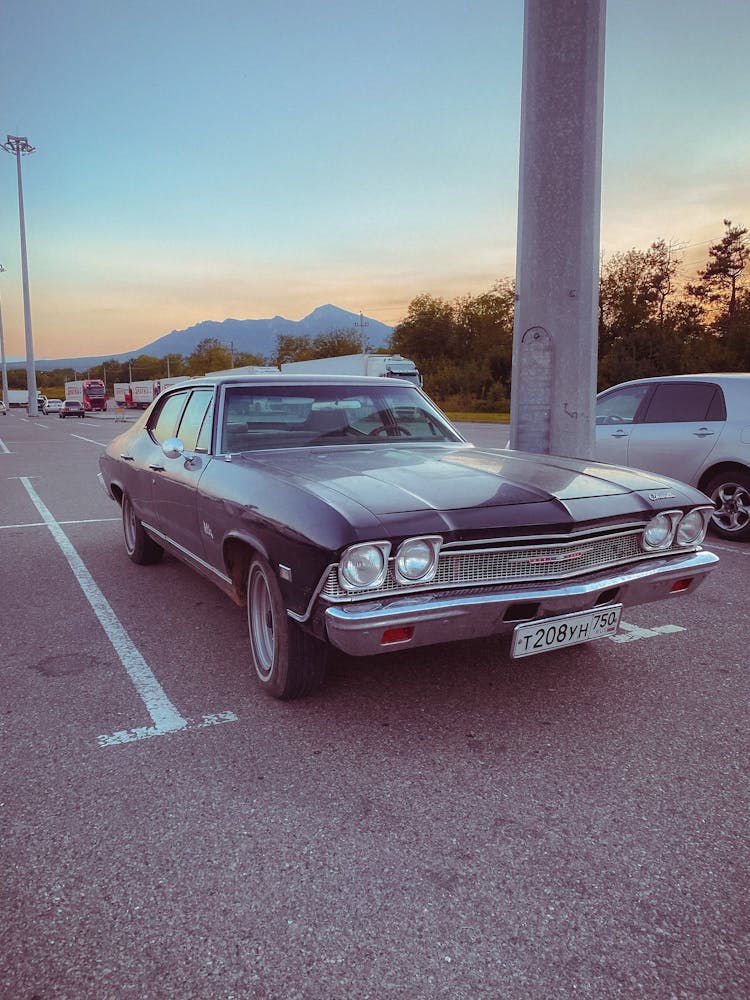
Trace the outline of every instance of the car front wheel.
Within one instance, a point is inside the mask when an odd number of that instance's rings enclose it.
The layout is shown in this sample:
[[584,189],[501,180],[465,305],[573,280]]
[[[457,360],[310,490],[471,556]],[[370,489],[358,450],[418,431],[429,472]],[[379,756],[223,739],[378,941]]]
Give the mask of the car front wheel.
[[256,676],[262,688],[275,698],[290,700],[307,694],[322,683],[325,675],[326,648],[324,644],[303,630],[287,614],[277,579],[266,559],[256,555],[250,563],[247,582],[247,614],[251,656]]
[[739,470],[715,477],[708,484],[705,491],[714,503],[715,510],[712,516],[712,530],[723,538],[738,540],[750,540],[750,473]]
[[125,545],[128,556],[135,563],[141,565],[153,564],[159,561],[163,555],[163,548],[154,541],[146,532],[136,514],[129,496],[125,493],[122,498],[122,517]]

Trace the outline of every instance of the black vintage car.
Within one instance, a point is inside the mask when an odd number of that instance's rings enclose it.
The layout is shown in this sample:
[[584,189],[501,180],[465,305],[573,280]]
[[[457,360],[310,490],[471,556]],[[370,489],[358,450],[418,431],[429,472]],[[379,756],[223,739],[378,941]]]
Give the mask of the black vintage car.
[[502,450],[481,450],[469,445],[419,388],[396,379],[260,375],[193,379],[163,393],[128,431],[113,440],[101,459],[101,477],[110,496],[121,506],[126,550],[135,564],[157,563],[166,549],[212,580],[238,603],[246,603],[252,664],[261,686],[275,697],[292,698],[306,693],[323,681],[327,643],[353,655],[369,655],[471,637],[511,633],[510,656],[520,657],[610,635],[617,630],[622,607],[690,593],[716,565],[718,557],[700,548],[713,507],[704,494],[678,481],[615,466]]

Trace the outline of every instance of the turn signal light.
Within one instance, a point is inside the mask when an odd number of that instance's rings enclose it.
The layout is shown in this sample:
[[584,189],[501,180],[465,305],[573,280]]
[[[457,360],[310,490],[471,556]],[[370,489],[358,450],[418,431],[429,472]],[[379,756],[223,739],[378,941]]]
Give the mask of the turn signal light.
[[381,640],[381,645],[385,645],[404,642],[411,640],[414,634],[414,627],[394,627],[386,630],[382,633]]

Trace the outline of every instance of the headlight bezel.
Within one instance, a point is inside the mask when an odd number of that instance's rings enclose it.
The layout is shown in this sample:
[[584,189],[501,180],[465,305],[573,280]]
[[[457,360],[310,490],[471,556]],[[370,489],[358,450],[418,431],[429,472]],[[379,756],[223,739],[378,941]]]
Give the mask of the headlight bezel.
[[[390,541],[377,541],[357,543],[350,546],[342,552],[337,569],[338,580],[343,590],[350,593],[377,589],[382,586],[387,577],[391,547]],[[354,561],[357,557],[361,559],[366,556],[368,549],[374,557],[377,552],[380,558],[374,558],[373,574],[369,581],[364,582],[361,570],[357,572],[354,565]]]
[[[679,522],[675,534],[675,543],[682,547],[694,547],[700,545],[704,540],[709,527],[714,508],[706,505],[707,506],[697,507],[685,512]],[[688,518],[691,518],[697,515],[701,522],[693,536],[687,539],[681,538],[681,534],[685,523]]]
[[[656,511],[644,526],[641,542],[642,548],[647,552],[655,552],[664,551],[670,548],[674,540],[678,523],[682,516],[682,511],[678,510]],[[660,540],[650,540],[649,532],[656,529],[663,525],[663,534]]]
[[[443,541],[442,536],[431,535],[429,536],[415,536],[405,539],[399,546],[394,556],[393,569],[395,579],[401,585],[418,585],[431,582],[435,578],[438,568],[440,551]],[[421,546],[426,552],[426,560],[422,571],[414,573],[406,572],[406,560],[414,557],[413,551]]]
[[[683,510],[674,510],[656,511],[644,527],[640,544],[645,552],[663,552],[675,547],[684,549],[693,548],[701,544],[705,537],[710,522],[710,518],[713,508],[706,506],[702,506]],[[686,539],[681,531],[681,526],[686,523],[686,519],[692,519],[697,514],[701,522],[692,533]],[[663,526],[663,532],[660,539],[657,534],[656,540],[649,539],[649,531],[658,527],[661,522]]]

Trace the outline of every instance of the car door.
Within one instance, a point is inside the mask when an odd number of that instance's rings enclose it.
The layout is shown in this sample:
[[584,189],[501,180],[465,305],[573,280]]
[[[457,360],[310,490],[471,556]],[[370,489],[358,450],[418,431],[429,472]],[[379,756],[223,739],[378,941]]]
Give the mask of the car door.
[[638,421],[632,428],[628,448],[628,465],[656,472],[686,482],[694,483],[715,447],[726,422],[726,409],[723,394],[719,386],[712,382],[675,380],[658,383]]
[[598,461],[611,464],[630,465],[629,454],[630,439],[639,413],[645,409],[646,402],[653,392],[654,386],[650,383],[636,383],[616,387],[597,396],[596,413],[596,457]]
[[[198,484],[208,459],[213,392],[209,387],[170,394],[150,431],[159,446],[158,456],[154,456],[149,468],[152,473],[153,504],[158,530],[174,545],[186,554],[202,560],[203,544],[198,528],[197,497]],[[179,458],[167,458],[162,449],[164,442],[171,438],[179,438],[185,449]]]

